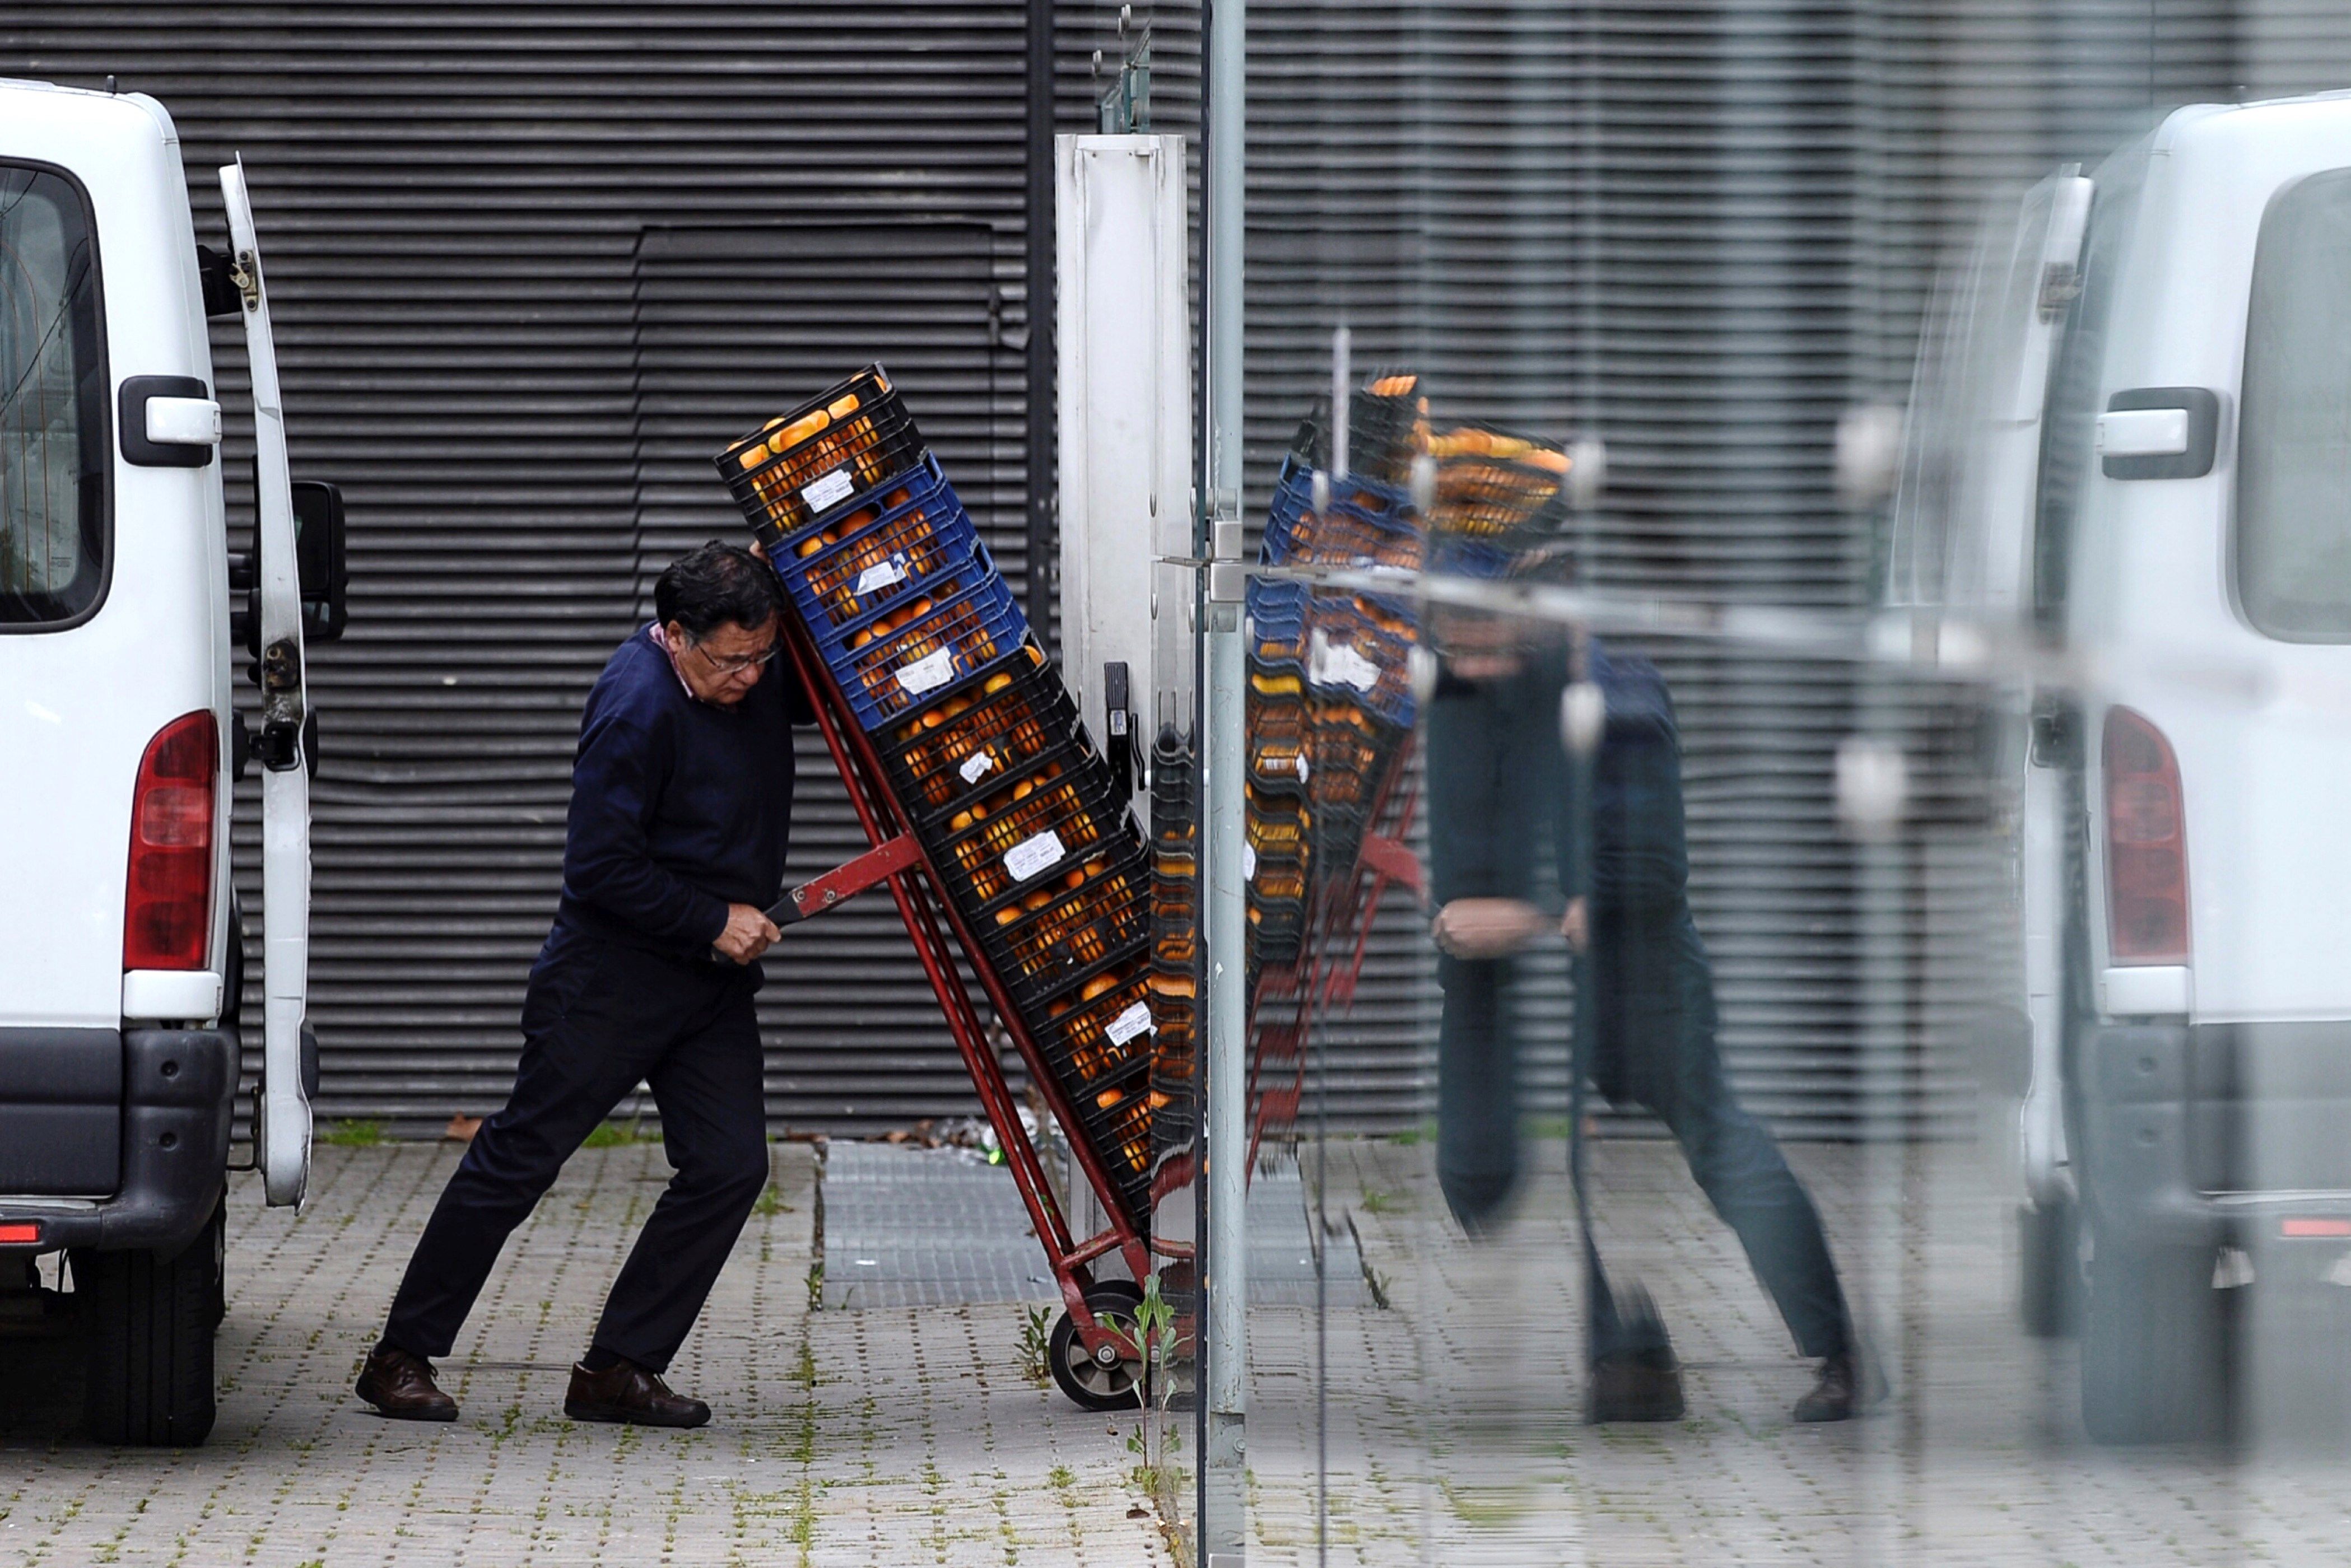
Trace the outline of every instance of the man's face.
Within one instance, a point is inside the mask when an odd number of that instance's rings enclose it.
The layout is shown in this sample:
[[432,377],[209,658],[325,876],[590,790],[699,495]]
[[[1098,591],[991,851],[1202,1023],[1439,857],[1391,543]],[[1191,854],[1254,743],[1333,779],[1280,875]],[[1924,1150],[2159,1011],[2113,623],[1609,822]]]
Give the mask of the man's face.
[[732,708],[757,685],[776,646],[778,627],[773,615],[754,628],[723,621],[697,643],[676,620],[666,624],[665,631],[676,654],[675,666],[696,699],[715,705]]

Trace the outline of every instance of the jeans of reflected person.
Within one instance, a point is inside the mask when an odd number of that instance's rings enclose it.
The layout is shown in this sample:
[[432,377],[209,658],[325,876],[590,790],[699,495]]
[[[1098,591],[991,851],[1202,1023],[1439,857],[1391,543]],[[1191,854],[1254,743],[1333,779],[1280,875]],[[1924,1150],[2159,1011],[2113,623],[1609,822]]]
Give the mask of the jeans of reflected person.
[[[1767,1130],[1739,1104],[1720,1063],[1712,971],[1687,901],[1677,728],[1662,680],[1647,662],[1593,647],[1592,666],[1611,713],[1587,802],[1573,801],[1559,739],[1560,660],[1535,657],[1520,674],[1484,682],[1443,679],[1428,708],[1427,753],[1432,889],[1438,905],[1467,896],[1531,899],[1545,839],[1563,888],[1589,888],[1587,1075],[1610,1103],[1651,1110],[1675,1137],[1700,1189],[1736,1235],[1804,1355],[1826,1357],[1848,1347],[1850,1316],[1816,1210]],[[1442,957],[1437,968],[1444,999],[1438,1042],[1438,1175],[1450,1208],[1473,1234],[1496,1225],[1520,1178],[1520,1076],[1511,995],[1517,961]],[[1589,809],[1589,880],[1573,863],[1573,812]],[[1608,1354],[1614,1318],[1604,1291],[1595,1302],[1594,1351]]]

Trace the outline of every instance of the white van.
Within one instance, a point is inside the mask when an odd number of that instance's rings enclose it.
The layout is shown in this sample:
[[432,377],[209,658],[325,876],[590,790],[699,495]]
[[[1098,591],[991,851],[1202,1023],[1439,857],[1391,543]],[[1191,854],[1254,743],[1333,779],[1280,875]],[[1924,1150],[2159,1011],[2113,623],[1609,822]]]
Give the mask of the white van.
[[2351,95],[2183,109],[2086,175],[2070,167],[2043,183],[1984,253],[1922,366],[1889,557],[1892,601],[2019,628],[2043,661],[2013,711],[2019,1065],[2028,1322],[2056,1332],[2078,1291],[2083,1417],[2097,1439],[2128,1441],[2255,1428],[2298,1399],[2344,1417],[2340,1354],[2351,1297]]
[[[0,1310],[8,1321],[74,1319],[88,1339],[87,1424],[101,1441],[188,1444],[203,1440],[214,1419],[213,1337],[223,1311],[223,1201],[240,1069],[241,936],[229,873],[231,786],[251,755],[263,774],[265,1011],[256,1158],[272,1204],[300,1201],[310,1147],[303,1024],[308,866],[303,637],[340,628],[340,502],[328,487],[300,487],[307,523],[298,545],[262,279],[241,166],[219,171],[229,219],[225,254],[198,245],[173,121],[152,99],[0,81],[0,858],[8,887],[0,902]],[[236,594],[227,539],[207,314],[243,317],[254,387],[259,568]],[[263,697],[261,733],[249,736],[232,706],[232,619],[245,619]],[[66,1266],[45,1275],[39,1257],[62,1251]],[[306,605],[297,556],[318,585]]]

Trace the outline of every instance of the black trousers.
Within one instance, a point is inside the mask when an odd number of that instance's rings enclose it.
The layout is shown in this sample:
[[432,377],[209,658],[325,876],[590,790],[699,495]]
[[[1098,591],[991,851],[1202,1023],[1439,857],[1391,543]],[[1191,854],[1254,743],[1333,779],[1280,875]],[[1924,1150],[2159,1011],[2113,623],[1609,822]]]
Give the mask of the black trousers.
[[482,1125],[435,1207],[392,1305],[382,1342],[429,1360],[446,1356],[508,1236],[546,1192],[564,1162],[642,1079],[650,1085],[662,1117],[664,1149],[674,1171],[611,1291],[592,1345],[658,1373],[666,1368],[697,1316],[768,1177],[761,1050],[753,1003],[758,969],[669,959],[557,927],[533,968],[521,1020],[525,1044],[509,1102]]

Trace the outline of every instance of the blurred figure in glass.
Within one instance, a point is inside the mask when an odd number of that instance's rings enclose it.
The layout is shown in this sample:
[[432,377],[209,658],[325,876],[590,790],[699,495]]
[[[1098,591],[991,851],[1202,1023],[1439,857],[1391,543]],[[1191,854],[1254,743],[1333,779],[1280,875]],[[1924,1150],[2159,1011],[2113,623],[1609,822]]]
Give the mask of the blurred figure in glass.
[[[1583,795],[1562,746],[1561,716],[1571,652],[1565,635],[1492,617],[1441,618],[1438,674],[1426,721],[1430,853],[1443,1008],[1439,1039],[1439,1177],[1450,1208],[1472,1234],[1492,1228],[1519,1177],[1517,1049],[1509,1012],[1514,956],[1553,922],[1533,902],[1538,843],[1548,822],[1563,902],[1557,924],[1579,956],[1578,1063],[1611,1103],[1652,1110],[1676,1137],[1697,1182],[1740,1240],[1803,1354],[1820,1362],[1817,1384],[1794,1407],[1798,1421],[1836,1421],[1855,1416],[1874,1395],[1817,1212],[1767,1131],[1737,1103],[1720,1064],[1711,971],[1688,905],[1678,731],[1664,678],[1645,658],[1585,644],[1586,674],[1604,698],[1605,724]],[[1591,1271],[1592,1419],[1677,1419],[1683,1409],[1677,1364],[1646,1298],[1616,1302],[1586,1235]]]

